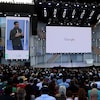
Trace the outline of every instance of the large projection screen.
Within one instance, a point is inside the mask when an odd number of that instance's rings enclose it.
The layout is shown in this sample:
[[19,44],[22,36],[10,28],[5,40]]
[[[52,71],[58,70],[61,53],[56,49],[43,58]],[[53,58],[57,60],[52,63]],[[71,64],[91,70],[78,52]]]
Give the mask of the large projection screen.
[[69,27],[63,26],[46,26],[46,53],[91,53],[91,27],[75,27],[67,26]]
[[[29,17],[6,17],[6,28],[5,43],[5,59],[29,59]],[[14,21],[15,22],[19,22],[17,23],[18,27],[15,27]],[[24,34],[17,37],[16,34]]]

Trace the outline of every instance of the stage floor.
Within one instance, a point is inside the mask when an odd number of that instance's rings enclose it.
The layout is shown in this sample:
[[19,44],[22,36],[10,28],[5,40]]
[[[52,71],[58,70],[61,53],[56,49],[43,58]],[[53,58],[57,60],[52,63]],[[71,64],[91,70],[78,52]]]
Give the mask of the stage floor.
[[98,66],[100,66],[100,63],[88,64],[85,62],[75,62],[71,63],[50,63],[38,64],[32,67],[39,68],[47,68],[60,67],[58,66],[69,68],[84,67],[88,67],[93,65]]

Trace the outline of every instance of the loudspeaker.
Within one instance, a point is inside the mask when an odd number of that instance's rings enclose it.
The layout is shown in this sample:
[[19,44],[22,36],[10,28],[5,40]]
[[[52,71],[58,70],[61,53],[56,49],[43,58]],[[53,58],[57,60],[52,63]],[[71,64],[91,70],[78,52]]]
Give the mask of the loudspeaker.
[[37,24],[38,20],[37,16],[32,16],[31,19],[31,24],[32,28],[31,26],[32,31],[32,35],[37,35]]

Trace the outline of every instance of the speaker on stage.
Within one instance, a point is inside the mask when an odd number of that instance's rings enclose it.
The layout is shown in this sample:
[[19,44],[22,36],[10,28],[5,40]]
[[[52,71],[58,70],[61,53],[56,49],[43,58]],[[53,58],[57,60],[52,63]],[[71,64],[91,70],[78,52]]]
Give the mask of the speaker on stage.
[[37,21],[37,16],[32,16],[31,19],[31,23],[32,35],[37,35],[37,25],[38,19]]

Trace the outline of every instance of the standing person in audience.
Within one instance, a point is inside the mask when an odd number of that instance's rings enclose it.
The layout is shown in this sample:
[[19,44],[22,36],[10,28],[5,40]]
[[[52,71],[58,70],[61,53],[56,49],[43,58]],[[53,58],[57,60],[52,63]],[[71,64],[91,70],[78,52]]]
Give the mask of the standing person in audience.
[[66,100],[66,87],[64,86],[60,86],[59,88],[59,92],[60,93],[56,94],[56,100]]
[[67,92],[67,96],[66,100],[73,100],[73,98],[72,91],[68,90]]
[[48,86],[44,85],[41,90],[42,93],[41,96],[38,97],[34,100],[56,100],[56,98],[52,96],[50,96],[48,95],[49,89],[48,91]]
[[27,84],[25,88],[26,92],[26,95],[25,100],[35,100],[35,95],[33,95],[34,93],[34,91],[31,85],[29,83],[28,86]]
[[63,77],[63,82],[60,83],[59,86],[65,86],[67,90],[68,86],[69,88],[69,83],[66,82],[66,78],[64,77]]
[[[100,100],[100,90],[97,89],[97,84],[95,83],[92,84],[92,89],[94,89],[94,88],[98,90],[98,100]],[[88,90],[88,99],[90,100],[90,96],[91,90]]]
[[42,76],[40,79],[40,81],[41,82],[37,83],[37,85],[39,88],[40,91],[42,87],[42,85],[44,80]]
[[35,79],[34,79],[32,87],[35,97],[41,96],[40,95],[39,87],[37,85],[37,81],[39,80]]
[[91,88],[89,85],[89,80],[85,80],[83,88],[84,88],[87,94],[88,94],[88,90],[92,89]]
[[49,84],[48,88],[49,90],[49,95],[51,96],[55,96],[56,88],[55,80],[52,80]]
[[84,89],[83,88],[79,88],[78,95],[78,97],[75,97],[74,100],[87,100],[86,93]]
[[16,97],[17,95],[17,100],[25,100],[26,92],[24,88],[18,87],[17,90]]

